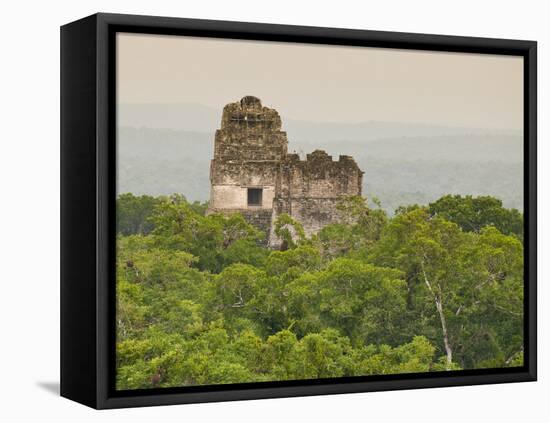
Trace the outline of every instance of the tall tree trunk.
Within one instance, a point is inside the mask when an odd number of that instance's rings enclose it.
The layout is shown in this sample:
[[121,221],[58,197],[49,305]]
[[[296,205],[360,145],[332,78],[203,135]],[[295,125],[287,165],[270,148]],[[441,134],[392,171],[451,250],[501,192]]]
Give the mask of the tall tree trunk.
[[446,319],[444,314],[442,301],[441,297],[441,293],[435,293],[430,282],[427,277],[423,263],[422,265],[422,270],[425,283],[433,297],[440,319],[442,331],[444,345],[446,353],[446,370],[451,370],[452,364],[452,348],[449,341]]
[[443,336],[444,345],[446,352],[446,370],[451,370],[452,360],[452,349],[449,341],[447,328],[446,321],[443,311],[443,307],[440,296],[435,296],[434,300],[435,300],[436,307],[440,318]]

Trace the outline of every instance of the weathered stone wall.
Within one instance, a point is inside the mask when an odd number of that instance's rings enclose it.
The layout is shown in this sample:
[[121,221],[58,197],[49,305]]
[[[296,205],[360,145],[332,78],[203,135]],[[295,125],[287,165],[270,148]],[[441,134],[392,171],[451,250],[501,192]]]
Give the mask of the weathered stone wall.
[[263,161],[251,160],[247,161],[239,160],[226,160],[218,158],[211,161],[211,171],[210,178],[212,185],[226,185],[249,186],[274,186],[280,171],[280,161]]
[[254,97],[246,96],[239,102],[229,104],[224,107],[220,129],[216,131],[214,159],[241,161],[282,161],[286,155],[288,143],[286,133],[281,130],[281,118],[276,110],[261,106],[260,100]]
[[[288,189],[288,195],[292,198],[332,198],[344,195],[361,195],[362,177],[363,173],[358,167],[354,160],[349,156],[340,156],[338,161],[333,161],[332,156],[321,150],[317,150],[308,155],[305,161],[296,160],[296,155],[289,156],[288,165],[284,167],[284,172],[291,173],[286,178],[283,174],[282,181],[282,190]],[[288,183],[288,187],[283,186]]]
[[268,244],[271,231],[272,221],[272,209],[257,210],[251,209],[245,209],[240,211],[244,218],[251,224],[262,231],[267,235],[264,240],[264,244]]
[[254,97],[246,96],[238,102],[229,104],[224,107],[220,129],[216,131],[215,140],[214,155],[210,169],[211,191],[208,213],[216,212],[221,210],[244,209],[249,208],[247,201],[247,188],[263,188],[262,206],[250,206],[251,209],[271,209],[275,192],[275,184],[280,172],[280,164],[287,154],[287,140],[286,133],[281,130],[281,120],[276,110],[261,106],[260,100]]
[[219,210],[230,209],[245,209],[250,208],[251,210],[260,209],[266,209],[271,210],[273,207],[273,201],[275,194],[275,186],[263,186],[263,200],[261,205],[257,206],[248,206],[247,191],[247,187],[243,187],[235,185],[214,185],[211,189],[210,199],[211,197],[211,204],[220,205],[220,207],[214,207],[210,206],[211,212]]
[[236,208],[232,209],[220,209],[215,212],[225,215],[230,215],[236,213],[240,213],[244,217],[246,221],[260,230],[265,233],[265,237],[262,242],[263,245],[268,245],[270,237],[272,226],[272,209],[270,208],[261,209],[261,208],[256,209],[246,208]]
[[301,199],[293,199],[291,203],[291,216],[302,224],[305,232],[308,237],[316,233],[328,224],[335,223],[339,221],[338,211],[336,207],[340,199],[338,198],[303,198]]
[[[307,155],[306,160],[300,160],[299,155],[286,153],[288,144],[286,133],[281,130],[281,119],[276,110],[262,106],[258,98],[247,96],[237,102],[226,105],[223,110],[221,128],[216,132],[214,154],[210,169],[211,193],[208,213],[241,213],[248,221],[268,234],[268,245],[277,247],[281,244],[274,234],[274,221],[282,213],[286,213],[302,224],[308,237],[328,224],[338,222],[340,217],[336,207],[342,196],[361,195],[363,174],[351,156],[340,156],[336,162],[325,151],[317,150]],[[262,188],[262,205],[248,205],[247,188]]]
[[[288,155],[282,167],[276,190],[273,221],[282,213],[286,213],[303,225],[306,235],[310,236],[329,224],[338,222],[340,218],[337,205],[344,196],[361,195],[363,173],[351,156],[340,156],[338,161],[334,161],[325,151],[317,150],[307,156],[305,161],[299,160],[298,155]],[[271,247],[278,247],[279,241],[272,235],[270,242]]]

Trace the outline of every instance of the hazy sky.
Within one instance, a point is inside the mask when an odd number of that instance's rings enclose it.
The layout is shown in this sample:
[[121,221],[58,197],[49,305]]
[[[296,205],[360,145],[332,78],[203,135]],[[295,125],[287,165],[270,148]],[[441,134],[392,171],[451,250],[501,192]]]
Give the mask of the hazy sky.
[[118,34],[118,103],[200,103],[221,110],[225,104],[236,101],[245,95],[259,96],[264,105],[276,108],[283,117],[303,120],[341,122],[386,121],[420,123],[494,129],[523,129],[523,61],[522,57],[334,46],[255,41],[226,40],[192,37],[131,34]]

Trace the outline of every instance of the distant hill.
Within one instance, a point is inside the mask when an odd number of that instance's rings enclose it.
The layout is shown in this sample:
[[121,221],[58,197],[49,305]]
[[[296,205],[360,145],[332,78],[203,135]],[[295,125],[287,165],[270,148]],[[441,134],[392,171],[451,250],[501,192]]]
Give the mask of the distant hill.
[[[330,132],[329,127],[339,127],[343,124],[282,121],[289,136],[289,150],[304,154],[319,148],[324,149],[337,159],[339,154],[353,155],[364,172],[364,192],[366,196],[376,195],[390,213],[399,205],[430,202],[447,193],[497,196],[503,200],[506,206],[522,209],[523,190],[522,169],[522,135],[507,131],[500,132],[430,126],[371,122],[348,126],[346,130]],[[184,194],[188,199],[206,201],[209,195],[209,166],[213,151],[214,131],[220,122],[211,123],[206,117],[208,108],[202,110],[189,106],[198,117],[190,128],[214,128],[208,131],[195,131],[141,127],[120,127],[118,133],[118,153],[119,157],[118,192],[158,195],[176,192]],[[125,116],[119,114],[120,122],[130,122],[129,116],[139,116],[135,110]],[[152,120],[143,107],[144,121]],[[186,122],[191,114],[183,113]],[[172,119],[165,118],[166,125]],[[357,138],[363,132],[363,139]]]
[[[290,141],[315,143],[339,140],[356,141],[361,142],[380,139],[406,137],[424,137],[457,135],[486,134],[487,130],[474,128],[464,128],[414,123],[369,121],[369,116],[365,116],[364,122],[353,123],[315,122],[291,119],[280,110],[283,126],[283,130],[287,132]],[[222,110],[199,104],[191,103],[179,103],[177,104],[121,104],[118,109],[117,118],[120,127],[148,128],[181,130],[195,132],[214,132],[220,126]],[[490,132],[495,135],[512,135],[521,136],[520,131],[495,131]]]
[[342,138],[336,138],[331,141],[310,142],[289,140],[289,150],[306,153],[315,149],[324,149],[336,159],[341,154],[353,155],[357,160],[369,158],[399,160],[421,160],[429,162],[437,161],[480,162],[490,162],[521,163],[523,152],[522,137],[515,135],[497,135],[490,133],[463,133],[465,134],[430,136],[405,136],[361,141]]

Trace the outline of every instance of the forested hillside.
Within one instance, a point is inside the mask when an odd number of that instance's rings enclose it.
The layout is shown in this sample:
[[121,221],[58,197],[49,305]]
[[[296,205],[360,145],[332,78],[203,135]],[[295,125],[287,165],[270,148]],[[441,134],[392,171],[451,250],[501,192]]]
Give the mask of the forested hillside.
[[130,389],[286,380],[519,366],[523,364],[523,216],[519,211],[504,208],[501,201],[493,197],[445,196],[425,206],[402,204],[391,217],[382,209],[357,196],[343,199],[339,207],[343,223],[326,226],[316,237],[306,239],[299,224],[283,214],[276,223],[277,235],[286,240],[286,251],[273,251],[261,246],[264,235],[239,216],[205,215],[205,203],[191,203],[181,196],[155,197],[124,194],[117,201],[117,389]]

